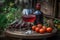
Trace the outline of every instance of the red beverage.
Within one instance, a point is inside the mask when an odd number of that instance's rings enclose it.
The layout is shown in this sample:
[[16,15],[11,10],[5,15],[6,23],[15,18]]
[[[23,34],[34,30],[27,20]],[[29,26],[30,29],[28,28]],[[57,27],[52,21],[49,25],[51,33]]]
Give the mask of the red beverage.
[[36,18],[36,16],[34,15],[25,15],[21,18],[23,18],[23,21],[28,22],[34,22]]

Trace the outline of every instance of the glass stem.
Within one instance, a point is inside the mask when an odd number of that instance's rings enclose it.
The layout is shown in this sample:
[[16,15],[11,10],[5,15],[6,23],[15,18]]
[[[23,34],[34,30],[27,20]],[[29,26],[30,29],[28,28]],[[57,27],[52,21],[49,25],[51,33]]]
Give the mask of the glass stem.
[[[20,23],[21,25],[22,23],[23,22],[21,18]],[[20,32],[21,30],[21,26],[20,24]]]
[[30,22],[28,22],[28,30],[30,30]]

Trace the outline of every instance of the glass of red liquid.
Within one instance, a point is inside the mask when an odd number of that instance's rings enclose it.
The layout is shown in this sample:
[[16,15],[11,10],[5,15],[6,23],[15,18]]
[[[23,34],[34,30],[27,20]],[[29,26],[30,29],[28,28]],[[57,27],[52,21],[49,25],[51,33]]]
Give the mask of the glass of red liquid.
[[33,23],[35,21],[36,17],[35,15],[23,15],[22,18],[24,22],[28,23],[28,29],[26,33],[31,34],[31,32],[29,24]]

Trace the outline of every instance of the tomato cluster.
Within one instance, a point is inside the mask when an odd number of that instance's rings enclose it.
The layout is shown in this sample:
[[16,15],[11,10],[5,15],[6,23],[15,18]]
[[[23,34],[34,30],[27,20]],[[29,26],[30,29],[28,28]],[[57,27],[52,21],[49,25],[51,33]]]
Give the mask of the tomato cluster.
[[42,24],[39,24],[32,26],[32,30],[37,32],[38,33],[42,33],[40,34],[47,33],[51,33],[53,29],[52,27],[47,27],[42,25]]

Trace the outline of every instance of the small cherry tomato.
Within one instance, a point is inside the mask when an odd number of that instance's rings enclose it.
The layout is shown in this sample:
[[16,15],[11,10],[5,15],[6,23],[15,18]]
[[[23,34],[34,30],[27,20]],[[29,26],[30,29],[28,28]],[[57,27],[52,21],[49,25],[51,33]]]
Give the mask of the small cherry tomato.
[[46,31],[47,27],[45,26],[41,27]]
[[48,27],[46,31],[49,33],[51,33],[53,29],[50,27]]
[[42,27],[39,31],[39,33],[43,34],[44,32],[45,34],[45,31]]
[[38,27],[34,29],[36,30],[34,31],[39,32],[39,28]]
[[35,30],[36,26],[32,26],[32,30]]
[[36,26],[39,27],[41,29],[43,27],[41,26],[43,25],[39,24]]

